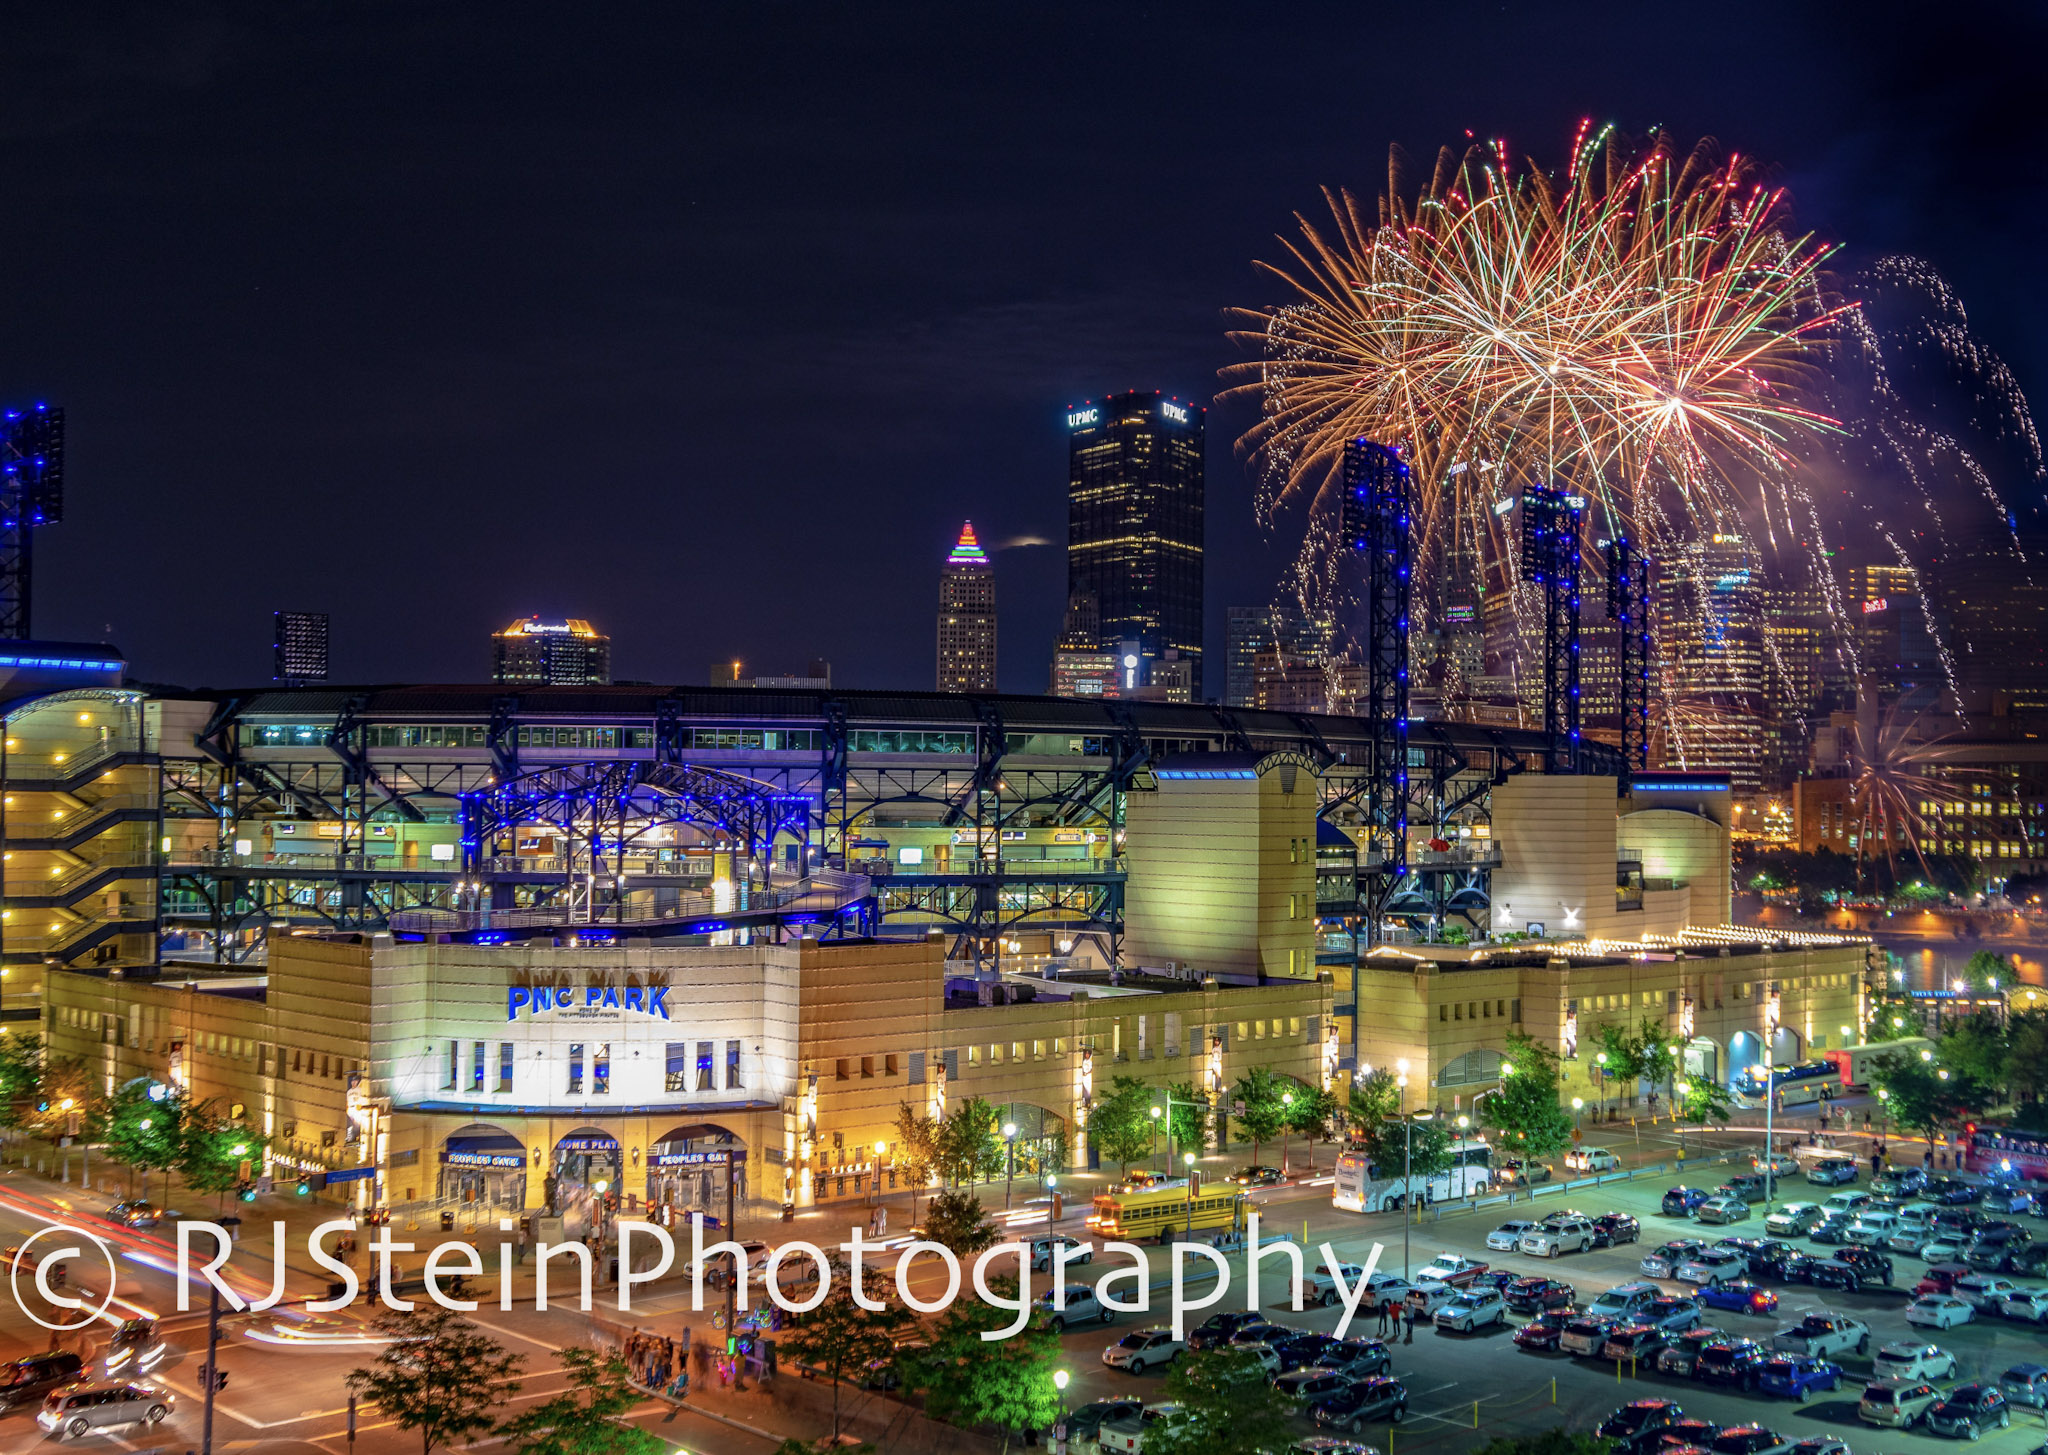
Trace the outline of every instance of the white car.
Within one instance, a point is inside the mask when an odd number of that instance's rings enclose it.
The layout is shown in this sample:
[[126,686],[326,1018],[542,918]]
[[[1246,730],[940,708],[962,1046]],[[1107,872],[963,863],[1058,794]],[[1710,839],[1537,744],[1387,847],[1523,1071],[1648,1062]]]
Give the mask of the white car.
[[1279,1355],[1269,1343],[1261,1342],[1240,1345],[1234,1344],[1230,1346],[1233,1352],[1247,1354],[1253,1357],[1261,1366],[1264,1373],[1269,1376],[1278,1375],[1281,1371],[1283,1362]]
[[1433,1281],[1417,1282],[1409,1289],[1402,1303],[1411,1317],[1430,1318],[1460,1295],[1461,1291],[1446,1284]]
[[1911,1325],[1940,1329],[1947,1329],[1973,1320],[1976,1310],[1968,1301],[1952,1294],[1930,1294],[1917,1297],[1905,1309],[1905,1320]]
[[[1305,1299],[1326,1306],[1335,1306],[1343,1301],[1345,1288],[1355,1289],[1364,1273],[1362,1265],[1338,1264],[1334,1272],[1326,1265],[1308,1274],[1304,1280]],[[1371,1277],[1369,1288],[1374,1305],[1383,1300],[1398,1300],[1404,1297],[1411,1284],[1397,1276],[1376,1272]]]
[[[1035,1238],[1030,1245],[1030,1268],[1032,1272],[1050,1271],[1056,1250],[1082,1247],[1080,1240],[1063,1235]],[[1092,1245],[1085,1253],[1068,1259],[1068,1266],[1092,1262]]]
[[1143,1448],[1145,1437],[1180,1415],[1183,1408],[1179,1403],[1147,1404],[1136,1418],[1128,1416],[1103,1424],[1097,1432],[1098,1448],[1104,1452],[1112,1452],[1116,1455],[1137,1455]]
[[1185,1350],[1185,1343],[1174,1336],[1172,1329],[1166,1326],[1154,1326],[1146,1329],[1132,1332],[1103,1351],[1102,1361],[1106,1366],[1123,1369],[1133,1374],[1142,1374],[1146,1368],[1169,1364]]
[[1997,1312],[2009,1320],[2037,1323],[2048,1323],[2048,1290],[2031,1288],[2024,1288],[2007,1293],[1997,1307]]
[[1564,1160],[1568,1169],[1601,1173],[1620,1169],[1621,1164],[1619,1157],[1609,1149],[1602,1147],[1578,1147],[1567,1151]]
[[1497,1290],[1489,1287],[1460,1292],[1451,1302],[1437,1310],[1434,1317],[1437,1327],[1453,1329],[1462,1332],[1472,1332],[1481,1327],[1504,1324],[1507,1318],[1506,1304]]
[[1064,1333],[1067,1328],[1091,1321],[1106,1325],[1115,1322],[1115,1311],[1099,1302],[1095,1289],[1086,1283],[1065,1287],[1063,1305],[1055,1305],[1053,1293],[1048,1292],[1035,1300],[1035,1310],[1043,1316],[1055,1333]]
[[1733,1249],[1714,1247],[1697,1252],[1680,1263],[1673,1276],[1679,1281],[1710,1286],[1739,1279],[1748,1271],[1747,1257]]
[[1874,1375],[1878,1378],[1931,1380],[1953,1377],[1959,1366],[1954,1354],[1932,1344],[1910,1341],[1899,1341],[1881,1346],[1874,1358]]
[[1930,1264],[1960,1261],[1969,1244],[1969,1239],[1960,1236],[1943,1234],[1921,1244],[1917,1250],[1917,1257]]
[[1538,1224],[1528,1221],[1514,1220],[1502,1224],[1487,1234],[1486,1245],[1489,1250],[1511,1252],[1518,1251],[1523,1237],[1528,1233],[1537,1229]]
[[1821,1203],[1824,1213],[1850,1218],[1873,1204],[1874,1198],[1866,1192],[1842,1192],[1830,1196]]
[[1753,1169],[1759,1172],[1768,1172],[1779,1178],[1788,1178],[1799,1172],[1799,1163],[1793,1155],[1780,1153],[1764,1157],[1753,1157],[1751,1161]]
[[2021,1286],[2011,1279],[1989,1274],[1977,1273],[1968,1275],[1956,1280],[1952,1292],[1957,1296],[1967,1300],[1977,1312],[1988,1312],[1994,1310],[2007,1294],[2021,1290]]
[[1550,1222],[1524,1235],[1520,1251],[1533,1256],[1557,1257],[1568,1251],[1585,1252],[1594,1246],[1596,1234],[1591,1222],[1582,1218],[1572,1217]]

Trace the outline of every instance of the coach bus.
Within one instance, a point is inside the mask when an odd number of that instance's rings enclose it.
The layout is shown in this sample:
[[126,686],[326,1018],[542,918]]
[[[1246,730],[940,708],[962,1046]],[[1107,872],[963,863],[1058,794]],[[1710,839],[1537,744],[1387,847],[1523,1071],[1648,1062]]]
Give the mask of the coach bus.
[[1427,1203],[1460,1199],[1484,1191],[1492,1179],[1491,1146],[1483,1140],[1467,1139],[1451,1143],[1451,1165],[1446,1171],[1431,1175],[1416,1174],[1404,1179],[1396,1166],[1393,1176],[1384,1175],[1363,1150],[1347,1150],[1339,1155],[1333,1186],[1333,1206],[1358,1213],[1402,1209],[1411,1199]]
[[1965,1127],[1962,1152],[1964,1170],[1986,1176],[2048,1181],[2048,1134],[2015,1130],[2005,1125],[1991,1124],[1970,1124]]
[[1178,1185],[1150,1190],[1131,1190],[1100,1194],[1093,1199],[1093,1210],[1085,1220],[1088,1228],[1102,1237],[1126,1241],[1153,1240],[1163,1244],[1196,1231],[1242,1229],[1250,1197],[1245,1191],[1229,1183],[1213,1183],[1198,1190],[1184,1181]]
[[1772,1068],[1768,1075],[1763,1067],[1751,1066],[1740,1084],[1731,1089],[1736,1106],[1752,1110],[1763,1109],[1772,1090],[1777,1093],[1779,1110],[1833,1099],[1842,1089],[1841,1071],[1829,1061],[1815,1061]]

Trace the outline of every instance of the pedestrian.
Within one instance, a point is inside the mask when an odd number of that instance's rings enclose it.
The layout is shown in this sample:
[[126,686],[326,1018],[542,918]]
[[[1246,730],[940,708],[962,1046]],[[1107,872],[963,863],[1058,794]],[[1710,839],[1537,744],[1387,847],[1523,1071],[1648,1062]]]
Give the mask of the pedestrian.
[[1381,1299],[1377,1301],[1377,1333],[1383,1337],[1388,1334],[1390,1317],[1389,1300]]
[[1405,1325],[1405,1342],[1412,1345],[1413,1339],[1414,1316],[1403,1306],[1397,1305],[1394,1315],[1395,1335],[1403,1335]]

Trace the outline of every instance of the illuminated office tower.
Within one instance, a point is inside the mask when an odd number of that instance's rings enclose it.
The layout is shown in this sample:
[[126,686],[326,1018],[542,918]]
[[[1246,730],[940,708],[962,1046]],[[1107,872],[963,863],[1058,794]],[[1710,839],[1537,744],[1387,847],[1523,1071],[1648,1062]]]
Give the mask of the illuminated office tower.
[[997,617],[992,563],[978,543],[971,522],[967,522],[942,569],[937,624],[937,688],[941,691],[990,692],[995,691],[997,658]]
[[1049,695],[1060,697],[1117,697],[1120,689],[1115,652],[1105,647],[1100,640],[1099,617],[1092,597],[1084,593],[1069,599],[1059,639],[1055,642]]
[[1740,536],[1717,534],[1678,549],[1660,563],[1654,594],[1655,638],[1663,677],[1656,714],[1662,720],[1660,767],[1728,772],[1737,794],[1757,791],[1775,747],[1765,700],[1763,594],[1747,543]]
[[536,685],[602,685],[610,683],[610,639],[582,619],[544,619],[537,616],[515,621],[493,637],[494,681],[501,684]]
[[1150,391],[1115,396],[1067,410],[1070,435],[1069,598],[1091,596],[1098,615],[1098,645],[1107,651],[1135,641],[1140,663],[1137,686],[1149,683],[1151,665],[1171,647],[1187,665],[1195,698],[1202,696],[1205,476],[1205,410]]
[[[1311,668],[1319,685],[1322,680],[1322,669],[1334,650],[1334,623],[1312,618],[1290,603],[1261,607],[1230,607],[1227,611],[1224,703],[1231,708],[1256,708],[1271,705],[1263,699],[1291,693],[1262,692],[1262,684],[1276,673],[1302,680]],[[1296,710],[1324,711],[1328,708],[1316,705]]]
[[1883,695],[1902,694],[1917,688],[1936,688],[1942,681],[1938,653],[1916,569],[1895,565],[1864,565],[1851,568],[1843,606],[1857,639],[1859,669]]

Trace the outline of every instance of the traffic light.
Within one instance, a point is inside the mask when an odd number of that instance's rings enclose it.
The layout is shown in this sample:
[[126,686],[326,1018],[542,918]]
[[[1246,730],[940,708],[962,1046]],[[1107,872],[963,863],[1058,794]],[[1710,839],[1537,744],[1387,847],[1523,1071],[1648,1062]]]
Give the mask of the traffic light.
[[728,1334],[726,1341],[726,1354],[728,1358],[736,1356],[739,1342],[736,1335]]
[[46,1113],[50,1110],[51,1104],[47,1098],[37,1100],[36,1109],[38,1113]]
[[1977,1125],[1973,1122],[1966,1122],[1964,1128],[1964,1132],[1967,1137],[1974,1137],[1977,1131]]
[[254,1185],[246,1181],[239,1184],[237,1190],[240,1201],[247,1203],[254,1202],[256,1195]]
[[228,1386],[228,1373],[224,1370],[214,1372],[212,1387],[215,1392],[223,1391]]
[[296,1184],[296,1193],[301,1196],[305,1196],[309,1194],[311,1190],[309,1179],[301,1177]]

